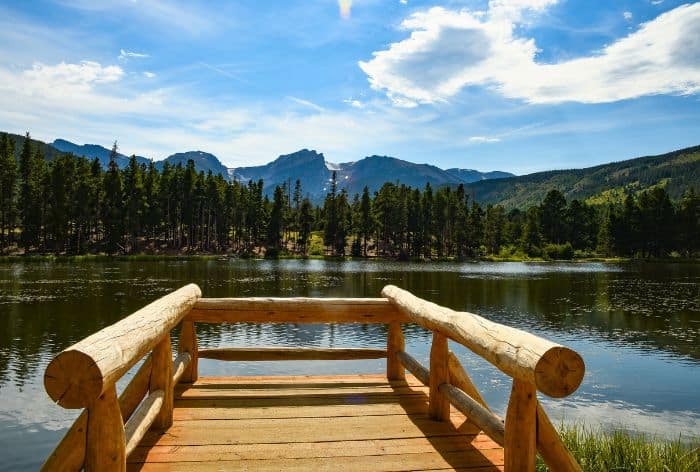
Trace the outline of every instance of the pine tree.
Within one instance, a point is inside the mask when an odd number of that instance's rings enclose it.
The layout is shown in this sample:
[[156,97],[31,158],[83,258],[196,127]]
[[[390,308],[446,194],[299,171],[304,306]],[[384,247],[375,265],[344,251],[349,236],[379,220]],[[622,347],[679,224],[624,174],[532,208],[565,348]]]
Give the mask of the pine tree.
[[38,221],[39,217],[36,198],[37,177],[34,172],[35,166],[33,160],[33,155],[30,134],[27,132],[24,139],[20,156],[19,164],[20,176],[20,185],[19,206],[22,232],[21,233],[21,245],[27,252],[33,246],[38,244],[40,230]]
[[299,214],[299,232],[298,243],[300,251],[303,255],[306,255],[308,251],[308,244],[311,232],[313,221],[313,206],[308,198],[304,198],[301,203]]
[[539,208],[534,206],[529,208],[526,214],[521,240],[521,246],[526,253],[531,256],[539,256],[541,252],[542,238],[540,231],[540,223]]
[[325,199],[324,203],[323,212],[325,217],[324,240],[324,245],[330,247],[334,255],[336,245],[338,229],[338,220],[336,200],[337,198],[337,187],[336,172],[332,171],[331,188]]
[[502,244],[503,246],[506,221],[505,209],[499,205],[488,205],[485,216],[484,241],[489,253],[494,254],[499,254]]
[[266,255],[275,257],[278,255],[281,248],[281,240],[282,224],[284,205],[284,192],[281,186],[276,186],[274,193],[273,200],[267,232],[267,248]]
[[16,161],[14,155],[14,142],[9,138],[7,134],[3,133],[0,139],[0,250],[4,250],[12,242],[12,238],[14,231],[16,212],[16,205],[15,198],[16,190],[17,168]]
[[423,235],[422,237],[424,253],[425,257],[429,259],[432,257],[432,251],[433,243],[432,245],[434,223],[433,218],[433,199],[432,188],[429,183],[427,183],[422,198],[423,218],[423,222],[422,226],[423,230]]
[[121,245],[124,231],[123,222],[123,189],[121,173],[116,162],[117,152],[118,147],[116,141],[112,149],[107,171],[104,175],[103,184],[104,193],[102,211],[102,217],[104,229],[105,249],[108,254],[113,254],[124,248]]
[[138,250],[138,238],[141,234],[142,228],[144,225],[144,219],[146,204],[143,181],[143,172],[134,155],[132,155],[126,167],[123,172],[123,187],[124,229],[125,233],[129,235],[130,247],[130,252],[135,254]]
[[677,212],[679,225],[678,246],[680,251],[689,257],[696,253],[700,250],[700,196],[696,194],[694,189],[690,187],[683,195],[679,203],[679,207]]
[[565,216],[566,206],[566,200],[563,194],[559,191],[555,189],[549,191],[546,196],[540,207],[540,218],[541,232],[546,241],[552,243],[561,244],[566,236]]

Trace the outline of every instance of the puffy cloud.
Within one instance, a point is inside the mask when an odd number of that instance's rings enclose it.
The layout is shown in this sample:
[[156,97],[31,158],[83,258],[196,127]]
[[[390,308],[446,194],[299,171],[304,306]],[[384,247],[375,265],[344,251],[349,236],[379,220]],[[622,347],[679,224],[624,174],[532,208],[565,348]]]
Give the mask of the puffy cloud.
[[623,16],[626,21],[632,21],[633,17],[633,15],[631,12],[627,11],[625,11],[624,13],[623,11]]
[[63,62],[55,65],[47,65],[40,63],[34,63],[31,69],[25,70],[22,74],[22,78],[20,86],[25,90],[30,92],[42,90],[48,92],[61,93],[88,91],[96,84],[100,84],[118,81],[124,74],[123,68],[114,65],[104,66],[94,61],[83,61],[78,64],[71,64]]
[[413,14],[402,23],[402,27],[411,32],[408,38],[390,45],[387,50],[375,52],[373,59],[358,64],[366,74],[373,88],[384,91],[397,107],[445,101],[468,86],[483,86],[508,98],[521,99],[530,103],[558,103],[570,101],[586,103],[604,103],[656,94],[692,94],[700,91],[700,30],[700,3],[675,8],[640,26],[638,30],[591,55],[557,63],[543,64],[536,62],[537,47],[533,38],[519,37],[513,32],[525,12],[545,10],[554,0],[492,0],[485,16],[468,10],[453,11],[438,7]]

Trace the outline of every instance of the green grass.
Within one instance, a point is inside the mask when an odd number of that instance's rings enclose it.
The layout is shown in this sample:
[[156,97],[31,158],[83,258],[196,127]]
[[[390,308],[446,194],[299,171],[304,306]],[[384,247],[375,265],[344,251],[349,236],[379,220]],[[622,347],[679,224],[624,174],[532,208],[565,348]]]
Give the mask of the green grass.
[[[700,468],[700,443],[698,439],[690,443],[679,440],[671,441],[659,440],[653,437],[638,435],[624,431],[615,431],[609,432],[577,425],[560,427],[561,437],[584,471],[665,472],[697,472]],[[549,470],[538,456],[537,471],[542,472]]]

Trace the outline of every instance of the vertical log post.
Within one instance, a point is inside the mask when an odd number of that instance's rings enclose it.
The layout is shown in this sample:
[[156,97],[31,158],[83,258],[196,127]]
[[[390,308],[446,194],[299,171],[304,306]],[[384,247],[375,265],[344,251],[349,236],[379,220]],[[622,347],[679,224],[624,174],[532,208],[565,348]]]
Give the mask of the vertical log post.
[[196,381],[198,377],[198,349],[195,326],[193,321],[184,320],[181,326],[180,337],[178,345],[178,352],[181,353],[186,352],[190,354],[190,361],[181,378],[181,382],[188,383],[192,383]]
[[159,413],[152,426],[157,429],[165,429],[171,426],[173,421],[174,391],[172,380],[173,378],[173,359],[170,334],[168,333],[156,346],[152,353],[152,368],[150,380],[149,391],[153,392],[160,389],[164,392],[163,403]]
[[536,417],[537,405],[536,388],[533,384],[513,378],[513,384],[506,415],[504,452],[505,456],[505,472],[535,472],[536,449]]
[[432,342],[430,356],[429,398],[429,414],[432,420],[443,421],[448,420],[450,416],[450,406],[449,399],[439,391],[440,384],[449,383],[448,351],[448,341],[445,336],[437,332],[433,332]]
[[388,380],[405,380],[405,370],[398,357],[398,353],[405,351],[405,345],[404,336],[399,322],[397,321],[389,323],[387,342],[387,376]]
[[87,438],[85,461],[85,472],[112,471],[126,471],[125,431],[116,391],[116,386],[113,384],[88,407]]

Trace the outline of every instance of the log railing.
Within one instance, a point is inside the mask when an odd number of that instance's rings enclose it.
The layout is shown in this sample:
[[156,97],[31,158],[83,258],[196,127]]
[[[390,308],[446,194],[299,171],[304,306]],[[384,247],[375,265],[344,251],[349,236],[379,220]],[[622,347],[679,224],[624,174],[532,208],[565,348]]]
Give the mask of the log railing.
[[[151,427],[163,429],[172,425],[174,386],[193,365],[191,359],[196,356],[193,344],[180,343],[181,351],[174,361],[172,355],[170,331],[180,323],[202,295],[197,285],[191,284],[171,293],[131,315],[68,348],[57,355],[47,367],[44,378],[46,391],[54,401],[65,408],[81,408],[85,409],[44,464],[41,470],[52,471],[121,471],[126,469],[126,457],[136,446]],[[143,363],[119,397],[116,392],[116,382],[130,369],[145,357]]]
[[[565,397],[577,389],[584,375],[584,363],[576,352],[528,333],[492,322],[471,313],[458,312],[430,303],[394,286],[385,287],[380,298],[237,298],[203,299],[197,285],[187,285],[61,352],[48,366],[45,375],[45,387],[51,398],[63,407],[85,409],[44,464],[42,470],[125,470],[127,458],[150,428],[165,429],[172,424],[174,385],[198,380],[198,358],[236,361],[373,359],[385,357],[388,380],[404,380],[406,369],[429,388],[429,414],[435,421],[449,420],[451,404],[497,443],[505,448],[505,471],[534,471],[535,457],[538,452],[552,471],[581,471],[536,398],[538,391],[551,397]],[[379,323],[388,325],[387,349],[255,348],[229,348],[197,349],[196,323],[239,323]],[[505,421],[493,413],[456,357],[449,349],[448,339],[461,343],[514,379]],[[401,323],[414,323],[433,332],[429,369],[423,366],[406,351]],[[143,363],[119,397],[116,392],[116,381],[143,358]],[[173,359],[170,331],[180,324],[178,355]]]

